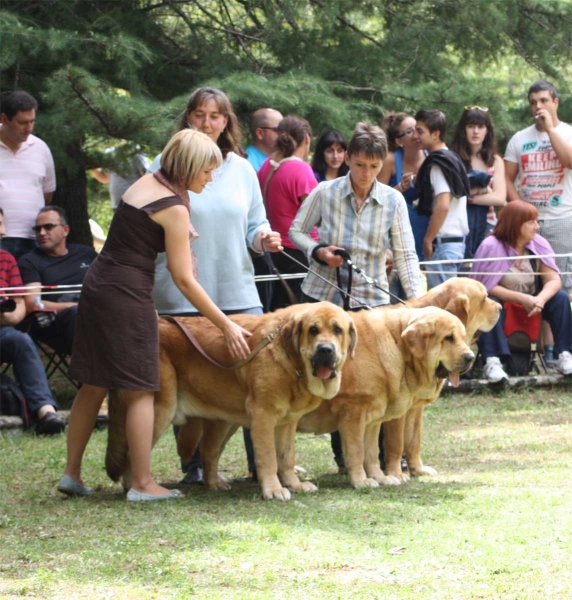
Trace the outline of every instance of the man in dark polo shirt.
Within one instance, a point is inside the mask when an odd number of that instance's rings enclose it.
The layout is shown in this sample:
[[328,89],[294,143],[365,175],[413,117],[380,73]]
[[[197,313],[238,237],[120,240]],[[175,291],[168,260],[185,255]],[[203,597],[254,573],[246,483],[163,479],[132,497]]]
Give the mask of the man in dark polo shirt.
[[[24,285],[28,287],[58,285],[73,285],[82,284],[89,267],[97,255],[92,247],[76,244],[67,244],[66,239],[70,230],[65,212],[60,206],[48,206],[41,209],[36,218],[34,229],[38,247],[21,257],[18,264]],[[46,309],[55,311],[55,320],[49,325],[42,328],[36,321],[32,327],[31,332],[32,336],[65,354],[70,354],[72,349],[79,292],[79,288],[68,292],[65,288],[58,294],[42,294],[38,287],[37,293],[26,296],[26,307],[28,314],[36,309],[35,302],[36,296],[41,296]]]

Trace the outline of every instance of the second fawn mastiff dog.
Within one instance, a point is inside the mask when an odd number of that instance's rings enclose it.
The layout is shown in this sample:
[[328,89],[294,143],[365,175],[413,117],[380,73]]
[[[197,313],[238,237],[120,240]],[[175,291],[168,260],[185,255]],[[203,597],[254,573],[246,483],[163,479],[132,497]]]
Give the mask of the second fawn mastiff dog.
[[[171,422],[182,425],[179,434],[179,453],[184,461],[190,458],[202,436],[201,454],[206,487],[228,489],[228,482],[218,474],[218,459],[225,444],[239,425],[251,428],[257,471],[264,499],[289,500],[291,491],[316,491],[313,483],[300,481],[292,465],[285,469],[282,461],[277,465],[277,454],[281,457],[293,455],[297,422],[304,414],[313,410],[325,399],[333,398],[339,391],[344,363],[356,350],[357,334],[352,317],[330,302],[297,305],[264,315],[235,315],[230,318],[254,334],[247,340],[252,350],[270,333],[275,333],[271,343],[261,349],[249,363],[235,370],[229,370],[215,365],[203,356],[175,323],[160,318],[160,354],[161,388],[155,395],[154,444]],[[113,392],[110,401],[110,422],[106,466],[109,476],[116,481],[123,476],[123,485],[128,485],[129,469],[125,430],[125,406],[120,392]],[[221,332],[206,319],[195,317],[179,319],[192,332],[208,355],[225,366],[231,363]]]
[[437,397],[446,377],[457,386],[460,374],[468,370],[475,357],[465,340],[465,328],[459,319],[448,312],[435,307],[419,308],[397,307],[357,312],[353,316],[360,340],[354,361],[345,365],[339,394],[327,402],[322,402],[317,409],[303,416],[298,423],[298,431],[310,433],[325,433],[338,430],[341,436],[344,458],[351,484],[355,487],[376,487],[381,483],[398,483],[387,478],[380,468],[378,436],[381,423],[404,416],[416,398],[433,399]]
[[[466,332],[465,341],[469,344],[473,343],[481,332],[488,332],[494,327],[500,315],[500,305],[489,298],[485,286],[479,282],[466,277],[455,277],[432,289],[421,298],[409,301],[407,305],[417,307],[436,306],[444,309],[458,317],[464,323]],[[407,413],[398,419],[384,423],[384,447],[385,475],[391,478],[391,482],[404,482],[409,479],[408,475],[402,472],[401,457],[405,451],[409,473],[414,476],[436,474],[436,469],[423,465],[420,452],[421,448],[422,429],[424,406],[436,400],[438,396],[433,398],[416,398]]]

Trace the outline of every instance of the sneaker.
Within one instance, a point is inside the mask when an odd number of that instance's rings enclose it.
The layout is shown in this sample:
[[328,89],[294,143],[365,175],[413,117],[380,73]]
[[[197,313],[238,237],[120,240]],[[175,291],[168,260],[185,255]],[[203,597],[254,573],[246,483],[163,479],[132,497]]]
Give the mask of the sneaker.
[[184,478],[180,482],[180,484],[190,485],[197,484],[204,484],[204,475],[202,467],[193,467],[187,471]]
[[547,366],[552,368],[556,366],[557,361],[554,357],[553,346],[546,346],[545,349],[544,356],[544,360]]
[[484,369],[484,375],[488,382],[493,383],[497,383],[503,380],[507,380],[508,376],[504,370],[500,361],[499,357],[488,357],[486,361]]
[[559,356],[556,365],[556,371],[564,375],[568,375],[572,374],[572,354],[567,351],[563,351]]
[[51,435],[58,434],[64,431],[65,427],[64,421],[54,412],[48,412],[40,419],[39,419],[36,425],[36,434],[41,435]]

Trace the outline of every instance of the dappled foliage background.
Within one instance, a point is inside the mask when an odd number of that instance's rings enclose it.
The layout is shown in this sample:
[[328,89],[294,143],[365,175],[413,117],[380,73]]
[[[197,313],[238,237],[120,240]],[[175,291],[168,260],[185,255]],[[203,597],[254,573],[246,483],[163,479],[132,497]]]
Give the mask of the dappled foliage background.
[[53,150],[58,170],[58,191],[54,201],[65,207],[71,217],[73,241],[89,241],[86,169],[107,164],[102,150],[115,144],[127,153],[140,144],[153,156],[165,144],[190,93],[199,85],[214,84],[228,93],[246,130],[251,111],[266,105],[309,118],[316,134],[332,126],[349,134],[357,121],[366,118],[379,121],[388,110],[444,109],[453,127],[466,103],[489,106],[503,148],[509,135],[530,122],[526,98],[527,86],[540,77],[556,83],[561,100],[560,119],[572,121],[572,4],[571,0],[206,0],[4,0],[0,6],[0,92],[24,88],[41,101],[36,131]]

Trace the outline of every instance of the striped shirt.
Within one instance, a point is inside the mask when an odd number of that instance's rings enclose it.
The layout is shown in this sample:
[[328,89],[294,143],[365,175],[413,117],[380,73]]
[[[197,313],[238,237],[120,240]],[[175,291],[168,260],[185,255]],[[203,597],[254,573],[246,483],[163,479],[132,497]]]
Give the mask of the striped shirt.
[[[306,252],[312,268],[329,281],[336,282],[335,269],[312,260],[311,255],[317,244],[309,234],[317,225],[320,243],[340,247],[349,252],[353,263],[371,277],[378,280],[381,287],[388,288],[386,269],[386,250],[391,246],[395,266],[408,297],[420,297],[423,293],[419,265],[406,204],[402,194],[390,187],[375,181],[368,197],[360,208],[356,210],[356,196],[348,173],[345,177],[320,183],[305,200],[291,226],[289,236],[295,245]],[[303,293],[317,300],[327,300],[342,306],[341,293],[313,274],[309,272],[302,285]],[[376,306],[390,303],[388,295],[366,283],[363,277],[354,274],[351,294],[358,300],[371,306]],[[346,290],[348,273],[346,269],[341,269],[342,287]],[[361,305],[350,299],[350,306],[354,308]]]
[[6,237],[36,239],[32,230],[39,210],[45,206],[44,193],[52,193],[56,188],[56,184],[54,162],[48,146],[40,139],[31,134],[26,141],[22,143],[15,153],[0,141],[0,207],[3,208],[6,230]]
[[[0,288],[17,287],[22,287],[22,281],[18,267],[15,258],[8,252],[6,250],[0,249]],[[0,291],[0,298],[4,297],[8,292],[5,290]]]

